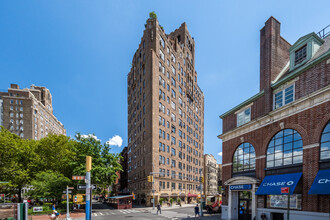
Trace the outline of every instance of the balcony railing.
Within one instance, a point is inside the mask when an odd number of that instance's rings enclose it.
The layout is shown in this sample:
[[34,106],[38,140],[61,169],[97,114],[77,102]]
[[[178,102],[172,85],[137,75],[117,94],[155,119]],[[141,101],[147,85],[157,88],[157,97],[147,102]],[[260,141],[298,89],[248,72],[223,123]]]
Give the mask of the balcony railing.
[[330,35],[330,25],[328,25],[328,26],[324,28],[316,34],[318,35],[321,39],[323,39]]

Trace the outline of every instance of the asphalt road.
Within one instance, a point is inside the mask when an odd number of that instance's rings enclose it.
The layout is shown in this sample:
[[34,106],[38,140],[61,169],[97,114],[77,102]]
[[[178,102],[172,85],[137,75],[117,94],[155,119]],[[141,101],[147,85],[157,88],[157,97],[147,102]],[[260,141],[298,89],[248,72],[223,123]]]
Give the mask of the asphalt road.
[[[138,208],[119,210],[110,208],[105,204],[94,202],[93,201],[92,218],[94,220],[106,220],[111,219],[126,220],[130,219],[139,220],[150,219],[161,220],[166,219],[177,220],[194,219],[194,207],[183,207],[163,208],[162,213],[157,215],[156,210],[152,210],[151,208]],[[221,214],[214,214],[211,216],[205,215],[202,219],[206,219],[210,220],[217,219],[221,219]]]

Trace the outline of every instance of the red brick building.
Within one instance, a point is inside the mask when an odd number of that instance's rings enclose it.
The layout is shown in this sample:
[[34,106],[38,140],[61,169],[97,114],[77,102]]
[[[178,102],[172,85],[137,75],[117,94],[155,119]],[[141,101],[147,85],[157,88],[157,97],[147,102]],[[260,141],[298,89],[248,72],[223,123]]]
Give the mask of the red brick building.
[[319,171],[329,174],[323,186],[330,189],[330,104],[330,42],[329,27],[318,34],[310,33],[300,38],[292,45],[285,40],[280,34],[280,24],[275,18],[271,17],[266,22],[260,33],[260,92],[220,116],[223,121],[223,132],[219,137],[223,142],[223,162],[222,169],[224,194],[223,198],[222,219],[261,219],[261,215],[265,215],[269,219],[286,219],[287,195],[281,194],[281,187],[290,186],[291,201],[290,219],[328,219],[330,210],[330,193],[325,190],[316,194],[311,188]]

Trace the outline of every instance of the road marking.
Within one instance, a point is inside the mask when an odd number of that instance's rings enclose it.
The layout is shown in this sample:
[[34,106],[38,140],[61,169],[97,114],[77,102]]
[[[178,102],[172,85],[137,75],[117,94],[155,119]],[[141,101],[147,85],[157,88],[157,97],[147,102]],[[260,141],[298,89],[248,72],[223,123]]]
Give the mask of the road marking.
[[98,216],[97,213],[94,213],[94,216]]
[[100,212],[99,214],[102,215],[104,214]]

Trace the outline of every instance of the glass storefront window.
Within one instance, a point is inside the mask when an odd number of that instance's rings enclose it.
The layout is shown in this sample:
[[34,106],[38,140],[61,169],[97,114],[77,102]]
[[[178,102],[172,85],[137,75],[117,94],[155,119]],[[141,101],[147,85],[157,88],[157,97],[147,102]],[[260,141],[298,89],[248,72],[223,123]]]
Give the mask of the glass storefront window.
[[[287,195],[267,195],[267,207],[270,208],[281,208],[286,209],[287,207],[288,198]],[[290,208],[292,209],[296,209],[300,210],[301,209],[302,199],[302,195],[300,194],[292,194],[294,195],[290,195]]]

